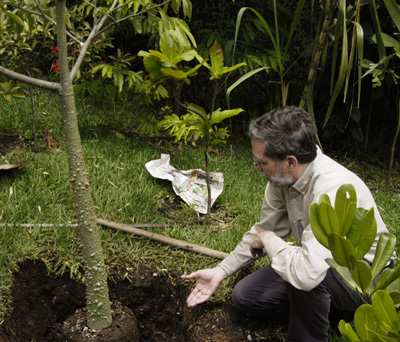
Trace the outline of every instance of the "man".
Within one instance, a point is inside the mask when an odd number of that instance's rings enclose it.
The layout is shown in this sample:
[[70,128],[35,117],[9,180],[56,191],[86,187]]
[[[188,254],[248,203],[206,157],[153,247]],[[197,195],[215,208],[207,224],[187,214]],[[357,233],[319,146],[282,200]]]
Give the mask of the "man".
[[[373,246],[366,256],[366,260],[371,263],[373,259],[379,235],[387,232],[372,195],[362,180],[357,176],[322,153],[317,146],[312,117],[302,109],[294,107],[285,107],[276,109],[251,122],[249,130],[255,167],[269,180],[262,205],[260,222],[256,223],[243,237],[242,241],[219,265],[212,269],[201,270],[188,275],[187,279],[199,278],[199,282],[187,299],[188,306],[192,307],[207,300],[217,289],[223,280],[252,262],[260,256],[267,255],[271,259],[271,264],[253,273],[239,282],[234,288],[232,296],[233,303],[241,310],[255,316],[269,318],[288,322],[286,341],[328,341],[329,336],[330,320],[335,313],[353,312],[364,302],[359,294],[351,290],[334,270],[324,261],[332,254],[316,240],[310,227],[309,210],[310,203],[318,202],[320,195],[327,193],[334,204],[336,192],[341,185],[350,183],[354,185],[358,199],[357,205],[367,209],[374,207],[377,224],[377,237]],[[283,241],[292,233],[296,242],[294,246]]]

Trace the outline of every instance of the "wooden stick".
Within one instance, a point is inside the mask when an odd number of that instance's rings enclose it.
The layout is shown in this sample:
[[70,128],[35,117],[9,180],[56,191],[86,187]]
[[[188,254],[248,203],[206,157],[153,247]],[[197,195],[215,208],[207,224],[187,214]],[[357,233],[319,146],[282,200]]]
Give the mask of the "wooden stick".
[[167,244],[187,250],[197,253],[202,254],[220,259],[224,259],[229,254],[219,251],[218,251],[204,247],[186,242],[154,233],[139,229],[133,226],[114,222],[98,218],[96,220],[98,224],[137,235],[138,236],[146,237],[152,240],[160,242]]

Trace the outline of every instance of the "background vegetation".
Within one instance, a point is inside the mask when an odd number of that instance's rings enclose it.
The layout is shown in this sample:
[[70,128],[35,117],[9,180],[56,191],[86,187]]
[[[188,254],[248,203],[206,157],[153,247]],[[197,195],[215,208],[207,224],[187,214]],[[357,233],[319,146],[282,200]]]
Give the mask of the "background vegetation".
[[[231,135],[226,145],[221,145],[213,151],[213,159],[224,160],[229,158],[231,144],[234,152],[230,163],[212,163],[210,170],[224,172],[226,188],[212,209],[212,223],[206,226],[201,217],[175,197],[169,183],[153,179],[143,165],[163,153],[171,153],[171,163],[178,169],[204,168],[204,156],[194,146],[174,143],[158,125],[165,115],[176,112],[175,83],[158,82],[149,76],[138,51],[158,50],[161,33],[157,23],[142,15],[123,22],[92,40],[87,58],[74,82],[78,103],[79,122],[97,217],[124,223],[173,223],[169,228],[151,228],[155,232],[227,252],[235,246],[243,234],[258,218],[265,182],[252,168],[250,148],[245,134],[249,121],[283,102],[297,105],[303,92],[324,13],[323,8],[313,1],[207,1],[193,0],[192,14],[167,12],[185,20],[197,44],[189,43],[202,58],[209,58],[209,49],[216,41],[223,47],[227,66],[245,61],[246,67],[231,72],[224,82],[225,90],[246,73],[262,69],[232,90],[229,104],[224,90],[216,97],[215,108],[242,108],[244,112],[230,119],[225,125]],[[394,138],[398,124],[398,28],[386,6],[388,1],[332,2],[333,14],[313,90],[312,112],[316,119],[319,137],[326,152],[359,174],[370,186],[389,229],[398,236],[399,177],[398,146]],[[0,76],[0,132],[3,142],[17,141],[19,149],[2,151],[1,164],[28,159],[32,162],[19,171],[0,174],[1,192],[0,223],[66,223],[75,221],[74,205],[70,193],[61,114],[57,99],[43,91],[35,90]],[[7,306],[7,294],[11,280],[10,273],[23,258],[43,258],[57,275],[68,271],[73,278],[82,279],[77,229],[33,228],[27,229],[3,227],[0,231],[0,261],[2,314]],[[15,23],[11,25],[5,13],[0,11],[0,65],[25,74],[37,75],[48,80],[58,80],[57,54],[54,33],[44,22],[28,32]],[[183,274],[194,269],[214,265],[217,261],[119,232],[102,229],[102,238],[108,266],[133,267],[139,262],[154,263],[162,269],[176,268]],[[339,56],[357,40],[335,46],[335,42],[342,42],[345,32],[352,32],[355,20],[363,27],[363,64],[358,51],[358,65],[363,67],[361,80],[357,68],[346,73],[347,87],[340,89],[327,121],[334,86],[342,70]],[[193,102],[207,109],[214,95],[206,68],[200,68],[195,76],[183,82],[178,99],[185,103]],[[88,14],[78,10],[80,2],[71,0],[66,3],[70,10],[69,30],[83,37],[88,34],[76,24],[88,19]],[[385,178],[392,150],[395,154],[391,185],[385,192]],[[71,40],[69,44],[69,62],[73,64],[80,47]],[[227,298],[233,279],[224,283],[216,298]],[[21,20],[27,20],[11,0],[8,8],[18,14]],[[389,44],[379,40],[379,31],[395,39]],[[243,12],[239,28],[237,18],[244,5],[253,9]],[[37,134],[39,150],[28,148]],[[260,20],[261,16],[268,24],[271,36]],[[195,61],[189,61],[186,67],[195,67]],[[281,42],[274,47],[271,37]],[[43,5],[51,5],[51,1],[41,1]]]

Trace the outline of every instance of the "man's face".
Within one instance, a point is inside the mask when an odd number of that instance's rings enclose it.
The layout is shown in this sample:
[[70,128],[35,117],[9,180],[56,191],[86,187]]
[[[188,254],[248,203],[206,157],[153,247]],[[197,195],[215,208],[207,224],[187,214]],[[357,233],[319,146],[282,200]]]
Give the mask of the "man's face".
[[293,177],[289,174],[288,169],[288,165],[286,161],[278,162],[264,155],[265,150],[266,146],[266,142],[262,141],[251,140],[254,163],[254,168],[260,172],[264,176],[274,185],[280,187],[286,187],[292,185],[294,182]]

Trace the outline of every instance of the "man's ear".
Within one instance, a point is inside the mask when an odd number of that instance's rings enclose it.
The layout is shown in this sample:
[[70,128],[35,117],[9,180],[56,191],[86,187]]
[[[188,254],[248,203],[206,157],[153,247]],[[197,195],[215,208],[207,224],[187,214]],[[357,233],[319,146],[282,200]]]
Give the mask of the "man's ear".
[[297,167],[298,163],[299,164],[297,159],[296,157],[292,155],[288,155],[286,158],[289,168],[289,169],[293,169]]

